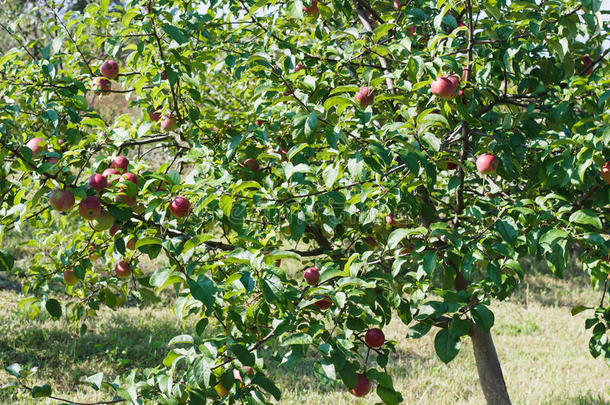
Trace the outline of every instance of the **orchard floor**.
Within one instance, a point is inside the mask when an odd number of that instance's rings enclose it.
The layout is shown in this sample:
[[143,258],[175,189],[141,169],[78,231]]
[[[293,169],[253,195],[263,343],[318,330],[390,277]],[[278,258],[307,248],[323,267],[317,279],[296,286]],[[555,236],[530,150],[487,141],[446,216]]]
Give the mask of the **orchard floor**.
[[[514,404],[610,404],[610,369],[601,359],[592,359],[587,349],[588,331],[584,330],[584,315],[570,316],[571,305],[598,303],[600,293],[589,290],[584,279],[560,280],[543,275],[529,277],[529,292],[523,286],[511,302],[495,304],[496,323],[493,329],[494,338],[511,396]],[[0,276],[0,386],[13,380],[3,368],[15,362],[40,368],[30,384],[50,383],[55,395],[76,401],[89,402],[111,399],[109,392],[97,393],[83,384],[78,384],[79,378],[102,371],[109,377],[134,367],[141,368],[155,366],[164,356],[167,349],[165,343],[173,336],[180,333],[180,327],[167,307],[124,308],[116,311],[104,310],[96,322],[90,322],[90,329],[82,338],[63,321],[54,321],[41,315],[31,321],[16,308],[21,295],[5,287]],[[391,358],[389,365],[395,384],[402,393],[406,404],[485,404],[479,385],[470,342],[466,339],[457,358],[448,365],[443,365],[433,353],[433,336],[418,340],[405,340],[406,327],[396,322],[386,329],[387,338],[399,341],[397,354]],[[312,360],[295,368],[275,370],[275,377],[283,391],[282,404],[374,404],[379,398],[373,393],[363,400],[354,398],[339,384],[324,385],[314,377]],[[34,401],[26,391],[0,390],[0,404],[58,404],[58,401]]]

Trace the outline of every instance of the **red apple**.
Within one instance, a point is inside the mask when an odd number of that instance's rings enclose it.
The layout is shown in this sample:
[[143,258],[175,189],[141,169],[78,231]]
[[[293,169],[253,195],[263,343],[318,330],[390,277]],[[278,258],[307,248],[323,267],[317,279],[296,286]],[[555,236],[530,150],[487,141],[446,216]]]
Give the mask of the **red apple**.
[[295,73],[301,70],[306,68],[306,66],[301,62],[300,62],[292,69],[292,73]]
[[384,344],[385,340],[385,336],[382,330],[378,328],[372,328],[367,331],[365,335],[365,341],[367,345],[373,348],[379,348]]
[[[318,9],[318,0],[311,0],[311,3],[309,7],[308,7],[304,4],[302,7],[306,14],[310,15],[314,15],[318,14],[319,10]],[[307,1],[309,0],[305,0]]]
[[62,212],[66,212],[73,207],[75,203],[75,199],[73,193],[67,190],[55,189],[50,192],[49,197],[49,203],[54,210]]
[[110,93],[111,89],[111,81],[103,77],[99,77],[95,79],[94,84],[94,90],[97,94],[101,93],[102,94],[106,94]]
[[482,154],[477,157],[476,163],[476,167],[479,172],[483,174],[491,174],[495,173],[499,163],[496,157],[490,154]]
[[91,176],[90,177],[88,183],[88,187],[91,188],[95,189],[96,191],[100,192],[108,186],[108,181],[106,177],[100,174],[95,174]]
[[47,141],[42,138],[36,137],[29,140],[26,145],[32,152],[32,157],[35,157],[47,149]]
[[89,249],[90,252],[88,257],[90,261],[95,261],[99,259],[100,257],[100,255],[96,250],[95,246],[90,246]]
[[386,223],[391,226],[397,226],[398,224],[394,217],[393,213],[389,213],[385,218]]
[[138,179],[136,175],[132,173],[128,172],[123,175],[123,181],[129,181],[136,185],[138,185]]
[[169,206],[171,213],[176,217],[181,218],[187,216],[190,210],[190,203],[188,199],[181,196],[179,196],[172,199]]
[[402,5],[401,0],[393,0],[393,4],[396,9],[399,10],[403,7],[403,3]]
[[449,100],[455,97],[458,89],[459,84],[459,80],[457,76],[453,75],[449,76],[448,75],[444,75],[439,77],[435,80],[431,82],[430,89],[431,93],[443,99]]
[[119,73],[119,68],[118,63],[113,60],[108,60],[103,63],[100,68],[100,71],[103,76],[109,79],[113,79],[117,77]]
[[373,104],[374,102],[374,95],[372,89],[366,86],[362,86],[359,90],[355,95],[355,99],[357,100],[362,108],[366,108],[365,107]]
[[78,281],[78,279],[74,273],[72,269],[66,269],[63,274],[63,277],[66,284],[71,286],[76,284]]
[[126,247],[127,249],[131,250],[135,250],[136,243],[136,239],[137,238],[133,237],[127,242]]
[[355,387],[350,391],[354,396],[359,397],[363,397],[367,395],[370,390],[371,386],[371,383],[369,379],[363,374],[358,373],[357,376],[357,382]]
[[101,204],[99,198],[96,196],[88,196],[80,202],[79,207],[79,213],[84,219],[91,220],[97,218],[101,213]]
[[118,156],[114,158],[110,164],[110,168],[113,168],[119,170],[126,171],[128,167],[129,163],[129,161],[127,157],[123,156]]
[[151,121],[156,122],[160,120],[161,118],[162,113],[160,111],[156,110],[150,109],[148,113]]
[[98,231],[102,231],[110,229],[114,223],[115,219],[108,211],[102,210],[99,216],[93,220],[93,223],[90,223],[93,230]]
[[414,36],[416,33],[416,28],[414,26],[410,26],[407,28],[407,32],[409,36]]
[[243,163],[243,166],[246,167],[255,172],[260,170],[260,167],[258,163],[255,159],[251,158],[247,158]]
[[166,115],[162,117],[162,122],[161,120],[160,126],[163,131],[171,131],[177,128],[177,123],[175,118],[171,115]]
[[310,267],[305,270],[303,275],[305,279],[308,284],[314,286],[318,284],[320,275],[318,269],[315,267]]
[[220,398],[222,398],[226,396],[228,392],[228,391],[219,381],[214,387],[215,390]]
[[[107,178],[112,175],[120,175],[120,173],[117,169],[113,168],[109,168],[103,171],[102,175]],[[116,181],[117,179],[113,180]]]
[[328,296],[324,296],[323,298],[315,302],[314,303],[315,306],[321,310],[325,310],[331,307],[333,303],[332,302]]
[[165,70],[163,69],[162,69],[158,71],[158,74],[160,74],[162,80],[167,80],[167,74]]
[[604,181],[608,184],[610,184],[610,161],[606,161],[603,166],[601,170],[601,176]]
[[125,279],[129,278],[131,274],[131,270],[129,264],[122,260],[120,261],[115,266],[115,272],[117,277],[121,279]]
[[114,236],[121,228],[117,224],[113,224],[109,230],[109,234],[110,236]]
[[373,237],[369,236],[366,238],[365,238],[364,242],[372,248],[374,249],[377,245],[377,242]]
[[589,66],[589,68],[583,73],[586,75],[591,75],[593,72],[593,61],[589,55],[585,55],[580,57],[580,60],[583,64],[583,69]]

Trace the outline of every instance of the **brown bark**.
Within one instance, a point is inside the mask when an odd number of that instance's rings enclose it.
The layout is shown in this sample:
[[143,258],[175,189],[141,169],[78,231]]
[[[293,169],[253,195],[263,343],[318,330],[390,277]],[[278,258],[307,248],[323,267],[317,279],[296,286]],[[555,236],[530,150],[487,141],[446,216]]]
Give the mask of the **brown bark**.
[[501,367],[493,341],[490,333],[485,333],[477,326],[473,324],[471,330],[470,335],[472,339],[473,347],[480,384],[488,405],[511,405],[511,403],[504,379]]

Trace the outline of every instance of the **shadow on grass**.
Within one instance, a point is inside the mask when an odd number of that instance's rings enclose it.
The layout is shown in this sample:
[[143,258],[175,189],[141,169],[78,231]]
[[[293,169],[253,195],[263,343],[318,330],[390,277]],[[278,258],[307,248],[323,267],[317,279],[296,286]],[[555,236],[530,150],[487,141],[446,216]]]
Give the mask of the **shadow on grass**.
[[159,365],[169,349],[165,345],[174,336],[181,333],[174,321],[154,319],[146,321],[134,320],[124,315],[114,315],[112,319],[94,327],[91,332],[87,332],[82,336],[70,332],[69,327],[65,322],[27,322],[22,329],[0,319],[0,364],[6,366],[13,363],[20,363],[24,368],[38,367],[38,377],[62,382],[65,388],[73,387],[83,377],[102,371],[106,374],[117,375],[131,368],[145,368]]
[[606,400],[602,396],[598,394],[594,394],[589,392],[589,393],[569,398],[553,398],[546,402],[545,401],[545,405],[610,405],[610,401]]

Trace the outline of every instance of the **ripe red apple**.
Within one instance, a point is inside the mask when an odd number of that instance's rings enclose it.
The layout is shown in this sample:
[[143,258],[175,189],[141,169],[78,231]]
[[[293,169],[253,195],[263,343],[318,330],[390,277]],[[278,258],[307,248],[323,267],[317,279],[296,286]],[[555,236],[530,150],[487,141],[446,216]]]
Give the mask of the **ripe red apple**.
[[394,217],[393,213],[389,213],[385,218],[386,223],[391,226],[397,226],[398,224]]
[[133,237],[127,242],[126,247],[127,249],[131,250],[135,250],[136,243],[136,239],[137,238]]
[[292,69],[292,73],[295,73],[301,70],[306,68],[306,66],[301,62],[300,62]]
[[158,74],[160,74],[162,80],[167,80],[167,74],[165,70],[163,69],[162,69],[158,71]]
[[171,131],[177,128],[177,123],[175,118],[171,115],[166,115],[162,117],[162,122],[161,120],[160,126],[163,131]]
[[113,79],[117,77],[119,73],[119,68],[118,63],[113,60],[108,60],[103,63],[100,68],[100,71],[103,76],[109,79]]
[[62,212],[66,212],[74,206],[75,202],[74,196],[72,192],[65,190],[55,189],[50,192],[49,197],[49,203],[54,210]]
[[122,178],[124,182],[125,181],[129,181],[136,185],[138,185],[138,179],[136,175],[132,173],[128,172],[129,173],[125,173]]
[[63,274],[63,277],[66,284],[71,286],[76,284],[78,281],[78,279],[74,273],[72,269],[66,269]]
[[355,95],[355,99],[359,102],[360,106],[363,108],[374,103],[374,95],[372,89],[366,86],[362,86],[359,90]]
[[100,216],[101,212],[101,204],[99,198],[96,196],[88,196],[80,202],[79,207],[79,213],[84,219],[91,220],[96,218]]
[[396,9],[399,10],[403,7],[403,3],[402,5],[401,0],[393,0],[393,4]]
[[47,149],[47,141],[42,138],[36,137],[29,140],[26,145],[32,152],[32,157],[35,157]]
[[46,159],[47,163],[56,164],[59,160],[58,158],[54,157],[49,157]]
[[114,223],[115,219],[108,211],[102,210],[99,216],[92,221],[91,225],[92,229],[96,231],[102,231],[110,229]]
[[160,120],[162,115],[161,111],[150,109],[148,113],[151,121],[156,122]]
[[[103,171],[102,175],[107,178],[112,175],[120,175],[120,171],[114,168],[109,168]],[[116,181],[117,179],[113,180]]]
[[369,236],[363,241],[370,247],[374,249],[377,245],[377,242],[373,237]]
[[100,192],[108,186],[108,181],[106,177],[100,174],[95,174],[91,176],[90,177],[88,183],[88,187],[91,188],[95,189],[96,191]]
[[370,381],[364,374],[358,373],[357,376],[357,382],[355,387],[350,391],[354,396],[359,397],[363,397],[367,395],[370,390],[371,386],[371,382]]
[[258,163],[255,159],[251,158],[247,158],[243,163],[243,166],[246,167],[255,172],[260,170],[260,167]]
[[121,228],[117,224],[113,224],[110,228],[109,230],[109,234],[110,236],[114,236]]
[[308,284],[314,286],[318,284],[319,280],[320,274],[317,268],[315,267],[310,267],[305,270],[303,275],[305,279]]
[[385,336],[382,330],[378,328],[372,328],[367,331],[365,335],[365,341],[367,345],[373,348],[377,348],[382,346],[385,341]]
[[179,196],[172,199],[169,206],[171,213],[176,217],[181,218],[187,216],[190,210],[190,203],[188,199],[181,196]]
[[94,90],[97,94],[101,93],[102,94],[106,94],[110,93],[111,89],[111,81],[103,77],[99,77],[95,79],[94,84]]
[[476,167],[479,172],[483,174],[491,174],[495,173],[499,163],[496,157],[490,154],[482,154],[477,157],[476,163]]
[[591,66],[583,73],[586,75],[591,75],[593,72],[593,65],[592,63],[593,61],[589,55],[584,55],[579,58],[580,60],[583,64],[583,69],[588,66]]
[[129,163],[129,161],[127,157],[121,155],[114,158],[110,164],[110,168],[113,168],[119,170],[126,171],[128,167]]
[[332,302],[328,296],[324,296],[323,298],[315,302],[314,303],[315,306],[321,310],[325,310],[331,307],[333,303]]
[[453,75],[449,76],[447,75],[443,75],[434,80],[431,82],[430,89],[431,93],[441,98],[446,100],[453,99],[456,95],[459,85],[459,80],[457,76]]
[[318,9],[318,0],[311,0],[311,5],[308,7],[304,4],[302,7],[306,14],[310,15],[314,15],[318,14],[319,10]]
[[120,261],[115,266],[115,272],[117,277],[121,279],[125,279],[129,278],[131,274],[131,270],[129,264],[122,260]]
[[601,176],[604,181],[608,184],[610,184],[610,161],[606,161],[603,166],[601,170]]

